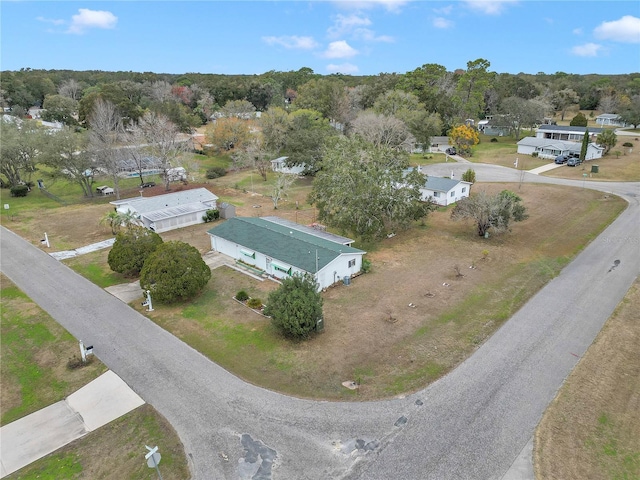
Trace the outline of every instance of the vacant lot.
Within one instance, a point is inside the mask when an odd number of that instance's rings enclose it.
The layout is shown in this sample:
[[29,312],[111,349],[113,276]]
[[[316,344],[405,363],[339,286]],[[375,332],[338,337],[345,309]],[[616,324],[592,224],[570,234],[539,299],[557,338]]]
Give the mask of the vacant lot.
[[[538,185],[479,185],[473,188],[497,191],[507,187],[519,192],[532,214],[527,221],[513,225],[513,232],[487,239],[477,237],[472,224],[451,222],[449,210],[434,211],[424,223],[374,245],[361,245],[374,266],[371,273],[356,278],[350,286],[339,286],[325,292],[325,332],[305,343],[290,343],[277,336],[268,320],[241,306],[231,298],[240,288],[264,299],[277,284],[257,281],[227,268],[216,270],[203,295],[188,304],[168,307],[156,306],[152,319],[233,372],[254,383],[301,396],[328,398],[351,398],[357,394],[340,386],[346,380],[360,381],[359,398],[379,398],[417,389],[445,373],[462,361],[534,293],[558,273],[574,255],[624,208],[624,201],[587,190]],[[313,210],[303,204],[308,187],[302,184],[276,212],[266,198],[232,186],[217,185],[213,190],[224,198],[233,199],[241,215],[277,214],[306,223],[313,221]],[[69,236],[67,243],[80,245],[88,241],[93,232],[102,231],[102,237],[109,237],[111,232],[97,224],[101,206],[75,211],[75,231],[71,222],[58,234]],[[107,251],[71,260],[72,266],[98,283],[114,283],[105,264]],[[23,232],[31,232],[33,243],[39,242],[37,233],[47,227],[55,235],[69,207],[63,207],[33,221],[22,222]],[[209,250],[206,224],[163,234],[166,239],[183,239],[203,251]],[[230,176],[221,178],[219,183],[247,179]],[[253,191],[269,188],[262,182],[255,182]],[[301,209],[294,209],[298,197]],[[80,237],[72,241],[72,231]]]
[[[79,357],[79,347],[75,339],[36,305],[6,277],[0,273],[0,291],[2,299],[0,386],[1,390],[0,413],[2,426],[63,399],[106,371],[106,367],[94,357],[90,357],[92,361],[85,367],[70,369],[67,365],[70,359]],[[170,425],[151,406],[145,405],[5,478],[10,479],[49,479],[98,478],[118,480],[126,478],[145,479],[155,478],[155,472],[147,467],[144,460],[145,444],[159,445],[162,453],[163,479],[185,479],[189,475],[182,444]]]
[[640,283],[636,282],[572,373],[546,412],[536,432],[535,451],[535,467],[537,478],[544,480],[559,479],[640,479],[640,362]]

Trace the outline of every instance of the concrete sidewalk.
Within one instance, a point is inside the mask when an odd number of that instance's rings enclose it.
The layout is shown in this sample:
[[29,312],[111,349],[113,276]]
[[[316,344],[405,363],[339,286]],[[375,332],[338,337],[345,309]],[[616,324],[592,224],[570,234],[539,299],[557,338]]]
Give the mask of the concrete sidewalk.
[[529,170],[528,169],[528,173],[537,174],[535,175],[557,168],[564,166],[565,165],[557,164],[553,163],[548,164]]
[[59,261],[64,259],[73,258],[77,256],[107,248],[112,246],[115,242],[115,238],[111,238],[104,241],[99,242],[78,248],[74,250],[67,251],[53,252],[50,253],[51,256]]
[[67,444],[137,408],[145,403],[124,381],[112,371],[108,371],[63,400],[2,427],[0,431],[0,479],[51,453]]

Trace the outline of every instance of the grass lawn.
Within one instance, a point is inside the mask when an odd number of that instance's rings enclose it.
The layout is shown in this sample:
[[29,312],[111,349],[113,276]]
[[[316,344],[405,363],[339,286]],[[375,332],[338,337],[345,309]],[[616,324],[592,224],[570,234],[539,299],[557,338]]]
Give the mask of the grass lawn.
[[[63,399],[106,371],[106,367],[94,357],[82,368],[68,369],[68,360],[80,355],[77,341],[36,305],[6,277],[0,274],[0,294],[2,298],[2,320],[0,324],[0,393],[0,424],[5,425]],[[144,460],[144,444],[159,445],[162,456],[162,473],[164,478],[185,479],[189,475],[183,445],[169,424],[151,406],[145,405],[5,478],[10,479],[70,479],[81,478],[130,479],[155,478],[155,472],[147,467]]]
[[535,434],[534,458],[536,478],[545,479],[589,478],[608,479],[640,479],[640,368],[640,283],[636,282],[606,324],[592,345],[580,361],[548,408]]

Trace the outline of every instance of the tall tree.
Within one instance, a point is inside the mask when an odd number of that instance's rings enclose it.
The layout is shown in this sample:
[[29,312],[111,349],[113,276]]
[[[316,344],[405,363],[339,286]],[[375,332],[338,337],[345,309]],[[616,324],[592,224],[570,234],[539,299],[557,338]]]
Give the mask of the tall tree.
[[70,98],[60,95],[46,95],[43,106],[45,111],[41,117],[46,121],[56,121],[64,123],[66,125],[73,125],[77,124],[76,116],[78,109],[78,102]]
[[86,133],[75,132],[69,128],[65,128],[51,136],[44,151],[44,163],[51,168],[53,175],[63,177],[80,186],[85,196],[90,197],[94,196],[94,192],[92,188],[96,165],[88,151],[88,136]]
[[588,129],[586,129],[584,134],[579,157],[580,161],[584,163],[586,156],[588,148],[589,140],[589,133]]
[[327,140],[339,134],[319,112],[311,110],[302,109],[292,112],[289,116],[289,130],[286,136],[285,143],[282,150],[282,154],[288,155],[288,165],[305,165],[305,174],[312,175],[316,173],[321,167],[324,145]]
[[278,154],[280,153],[286,143],[288,133],[291,127],[289,115],[287,111],[280,107],[272,107],[263,113],[259,121],[263,136],[265,147],[270,150]]
[[449,133],[450,142],[455,145],[460,152],[466,154],[471,154],[472,152],[471,148],[479,143],[479,136],[478,132],[475,128],[465,125],[461,125],[454,127]]
[[165,190],[169,192],[172,179],[170,174],[170,170],[179,166],[183,154],[190,149],[190,140],[181,137],[178,127],[165,116],[154,112],[148,112],[139,120],[138,124],[147,143],[146,147],[150,154],[156,159],[160,166],[165,185]]
[[0,118],[0,135],[2,140],[0,144],[0,174],[4,175],[9,186],[15,186],[23,182],[29,182],[41,155],[48,141],[48,137],[43,128],[34,121],[29,120],[23,121],[14,117],[9,117],[13,120]]
[[463,121],[468,118],[474,119],[483,117],[485,109],[484,94],[487,89],[494,74],[487,71],[490,66],[490,62],[484,59],[480,58],[476,60],[467,62],[467,70],[462,74],[457,83],[454,95],[454,102],[457,106],[459,119]]
[[280,200],[287,196],[290,188],[296,180],[296,175],[281,173],[276,174],[276,179],[273,185],[271,198],[275,209],[277,209]]
[[119,180],[122,167],[122,156],[123,152],[121,148],[124,131],[121,115],[113,103],[98,98],[94,104],[92,113],[89,119],[90,130],[89,131],[89,148],[90,154],[96,159],[96,165],[104,169],[111,177],[113,181],[116,198],[120,198]]
[[556,110],[561,112],[561,120],[564,120],[565,115],[568,107],[575,104],[579,102],[579,96],[574,90],[569,88],[566,88],[555,92],[551,95],[551,101]]
[[60,83],[58,87],[58,94],[76,101],[78,101],[80,97],[81,91],[81,87],[79,83],[74,79],[69,79]]
[[420,187],[424,185],[425,177],[415,170],[408,173],[408,154],[383,147],[379,148],[356,137],[337,137],[328,144],[325,151],[322,170],[317,173],[309,199],[318,209],[320,220],[345,232],[350,232],[366,239],[381,237],[388,233],[407,228],[412,221],[422,218],[428,213],[428,205],[421,201]]
[[242,149],[251,139],[253,135],[251,132],[251,125],[248,120],[244,120],[235,117],[231,118],[219,118],[212,124],[207,127],[206,134],[207,141],[214,146],[214,148],[221,152],[227,152],[235,148]]
[[365,111],[360,113],[353,123],[353,134],[358,136],[368,142],[379,148],[384,147],[397,151],[402,151],[411,152],[415,144],[415,138],[405,123],[394,116],[388,116]]
[[[544,117],[548,108],[538,100],[528,100],[517,97],[507,97],[501,102],[499,110],[506,125],[513,129],[515,133],[516,141],[520,139],[521,128],[532,128],[536,125],[542,123]],[[494,116],[494,119],[500,120],[500,119]]]

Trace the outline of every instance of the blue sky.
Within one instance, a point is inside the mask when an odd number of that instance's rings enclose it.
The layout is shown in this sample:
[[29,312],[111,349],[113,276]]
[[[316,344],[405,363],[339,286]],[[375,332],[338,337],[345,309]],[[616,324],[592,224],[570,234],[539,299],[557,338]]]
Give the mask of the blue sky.
[[1,0],[0,4],[1,24],[0,70],[17,70],[21,68],[123,71],[174,73],[260,74],[270,70],[287,71],[308,67],[322,75],[338,72],[357,75],[373,75],[384,72],[406,73],[428,63],[440,64],[451,70],[465,67],[468,61],[483,57],[491,63],[490,70],[500,73],[554,73],[558,71],[577,74],[620,74],[640,71],[640,1],[579,1],[479,0],[431,1],[386,0],[300,1],[108,1],[19,1]]

